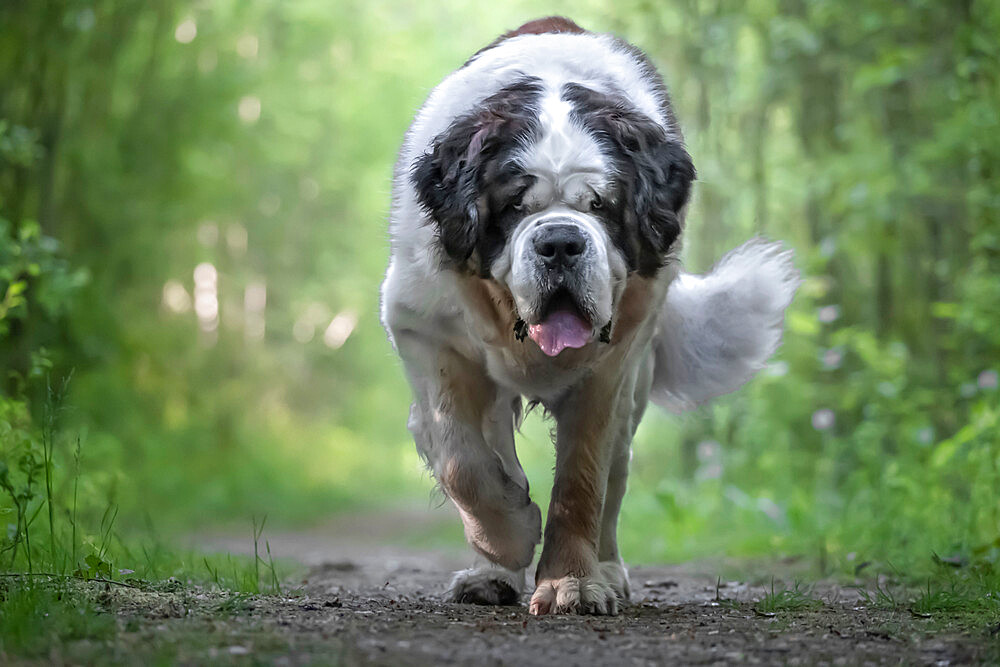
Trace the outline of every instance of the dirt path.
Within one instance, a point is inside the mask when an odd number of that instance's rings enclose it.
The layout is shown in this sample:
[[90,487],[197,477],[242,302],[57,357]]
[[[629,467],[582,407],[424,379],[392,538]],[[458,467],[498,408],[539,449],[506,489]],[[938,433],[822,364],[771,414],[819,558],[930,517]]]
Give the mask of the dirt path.
[[[221,661],[293,664],[457,665],[836,664],[989,664],[1000,658],[1000,637],[982,632],[963,634],[940,618],[921,618],[905,611],[879,611],[862,604],[855,589],[818,585],[812,594],[823,601],[799,610],[760,612],[755,605],[765,588],[741,582],[721,582],[703,566],[632,567],[633,602],[619,617],[530,617],[524,607],[482,607],[444,603],[440,597],[452,570],[468,565],[461,551],[393,546],[390,535],[432,531],[425,509],[412,514],[346,519],[306,533],[271,534],[268,541],[277,556],[296,558],[310,567],[297,596],[240,598],[228,602],[207,596],[186,599],[162,611],[163,600],[131,602],[136,616],[135,647],[155,636],[177,636],[171,658],[184,662]],[[214,538],[203,541],[207,546],[238,552],[249,549],[246,538]]]

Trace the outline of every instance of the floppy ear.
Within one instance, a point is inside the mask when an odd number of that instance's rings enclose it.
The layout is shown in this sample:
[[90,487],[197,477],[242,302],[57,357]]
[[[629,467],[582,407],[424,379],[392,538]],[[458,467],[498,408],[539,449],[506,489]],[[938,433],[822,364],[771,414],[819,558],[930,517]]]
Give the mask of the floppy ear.
[[466,261],[475,248],[479,233],[478,182],[483,160],[483,152],[488,149],[500,126],[499,119],[489,113],[462,117],[435,139],[431,151],[414,161],[411,176],[419,201],[431,215],[438,225],[440,242],[448,257],[458,263]]
[[648,241],[660,252],[666,252],[681,233],[680,212],[689,199],[691,184],[695,177],[695,170],[690,156],[679,142],[666,140],[648,155],[650,164],[640,166],[639,191],[649,190],[650,195],[646,215],[640,217],[640,229]]
[[429,151],[415,160],[411,169],[411,177],[419,201],[438,226],[440,242],[449,259],[458,264],[464,263],[472,254],[481,236],[487,213],[480,191],[486,163],[508,150],[524,144],[537,127],[536,101],[544,89],[536,77],[524,77],[501,89],[483,101],[480,108],[456,119],[448,129],[435,138]]
[[681,222],[679,213],[688,200],[695,170],[691,159],[681,142],[668,136],[661,126],[643,115],[619,109],[613,109],[607,121],[608,135],[617,145],[626,162],[618,166],[624,178],[631,181],[625,189],[627,195],[631,197],[641,236],[658,253],[665,253],[681,233]]

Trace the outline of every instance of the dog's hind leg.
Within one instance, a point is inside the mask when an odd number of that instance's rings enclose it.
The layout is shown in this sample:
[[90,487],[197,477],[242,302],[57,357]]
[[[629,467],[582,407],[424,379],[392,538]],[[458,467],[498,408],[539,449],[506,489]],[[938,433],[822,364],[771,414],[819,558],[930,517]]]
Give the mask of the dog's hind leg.
[[626,567],[617,543],[617,526],[623,498],[626,491],[631,455],[631,444],[635,431],[643,416],[648,400],[653,367],[652,355],[637,368],[630,420],[622,420],[617,439],[612,443],[613,451],[609,467],[607,484],[601,513],[600,532],[598,543],[598,565],[602,578],[609,583],[622,601],[628,601],[631,591]]
[[540,512],[537,505],[530,500],[527,481],[514,450],[515,397],[497,386],[481,366],[453,350],[412,332],[394,331],[394,338],[407,369],[415,397],[409,424],[419,450],[446,494],[459,511],[470,546],[499,568],[479,568],[459,574],[451,588],[453,599],[491,604],[509,603],[520,597],[523,587],[523,572],[533,559],[535,547],[540,540]]

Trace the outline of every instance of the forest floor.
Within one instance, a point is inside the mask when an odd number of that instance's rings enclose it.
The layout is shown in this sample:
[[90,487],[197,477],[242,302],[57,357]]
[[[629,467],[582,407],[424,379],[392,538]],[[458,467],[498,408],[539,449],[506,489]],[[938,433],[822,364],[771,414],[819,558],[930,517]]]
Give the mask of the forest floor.
[[[454,547],[428,546],[426,536],[439,529],[442,510],[345,517],[311,531],[270,534],[268,542],[275,557],[298,561],[304,574],[288,584],[282,595],[232,594],[187,586],[142,590],[110,585],[99,589],[96,603],[116,616],[119,629],[113,642],[80,641],[51,649],[45,663],[181,663],[389,665],[716,664],[1000,664],[1000,628],[971,623],[964,615],[922,614],[900,606],[880,604],[875,594],[831,581],[814,582],[807,588],[795,584],[794,563],[742,564],[755,575],[748,580],[726,579],[716,573],[732,571],[732,564],[706,563],[630,568],[634,599],[618,617],[530,616],[525,606],[487,607],[447,603],[441,598],[452,571],[468,566],[469,558]],[[213,535],[196,538],[202,548],[252,554],[253,544],[244,538]],[[409,545],[397,537],[410,535]]]

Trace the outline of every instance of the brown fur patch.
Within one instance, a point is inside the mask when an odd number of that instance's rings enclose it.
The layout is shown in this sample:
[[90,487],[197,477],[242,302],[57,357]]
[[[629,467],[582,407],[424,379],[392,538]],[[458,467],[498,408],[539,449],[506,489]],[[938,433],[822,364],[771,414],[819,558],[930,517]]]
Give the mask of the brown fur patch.
[[536,574],[536,581],[567,576],[590,576],[597,563],[600,523],[612,453],[609,440],[623,400],[621,366],[632,350],[635,337],[657,308],[654,302],[661,292],[656,281],[633,274],[629,279],[617,308],[611,346],[603,346],[605,353],[586,380],[579,385],[557,409],[558,428],[556,474],[545,533],[544,548]]
[[560,16],[550,16],[527,22],[515,30],[509,31],[496,40],[494,44],[498,43],[506,39],[526,34],[569,33],[577,34],[586,33],[587,31],[570,19]]
[[450,410],[445,411],[452,417],[459,419],[464,423],[478,427],[482,424],[483,418],[496,398],[496,387],[481,366],[466,359],[453,351],[444,351],[439,355],[438,364],[442,390],[442,397],[450,400]]
[[589,32],[568,18],[560,16],[550,16],[527,22],[516,29],[506,32],[485,47],[476,52],[470,61],[480,54],[497,46],[508,39],[522,35],[533,34],[563,33],[578,34],[585,34]]
[[477,326],[477,331],[484,341],[493,345],[504,345],[512,343],[522,344],[514,338],[514,326],[517,320],[514,299],[509,291],[494,280],[481,278],[474,276],[462,276],[459,280],[467,305],[475,311],[475,319]]
[[630,339],[636,332],[639,326],[648,319],[652,310],[658,310],[659,304],[650,303],[656,293],[656,283],[655,279],[641,277],[637,274],[633,274],[627,279],[627,283],[616,312],[612,336],[612,344],[617,345]]
[[621,347],[606,358],[599,369],[584,382],[577,389],[558,410],[557,452],[556,471],[546,529],[543,552],[536,575],[536,580],[566,576],[589,576],[596,565],[601,516],[610,455],[607,439],[615,417],[620,388],[620,376],[614,367],[619,363],[628,347]]
[[477,504],[477,488],[478,480],[475,474],[478,470],[464,467],[461,459],[454,457],[446,461],[439,475],[441,484],[452,499],[464,508],[470,509]]

